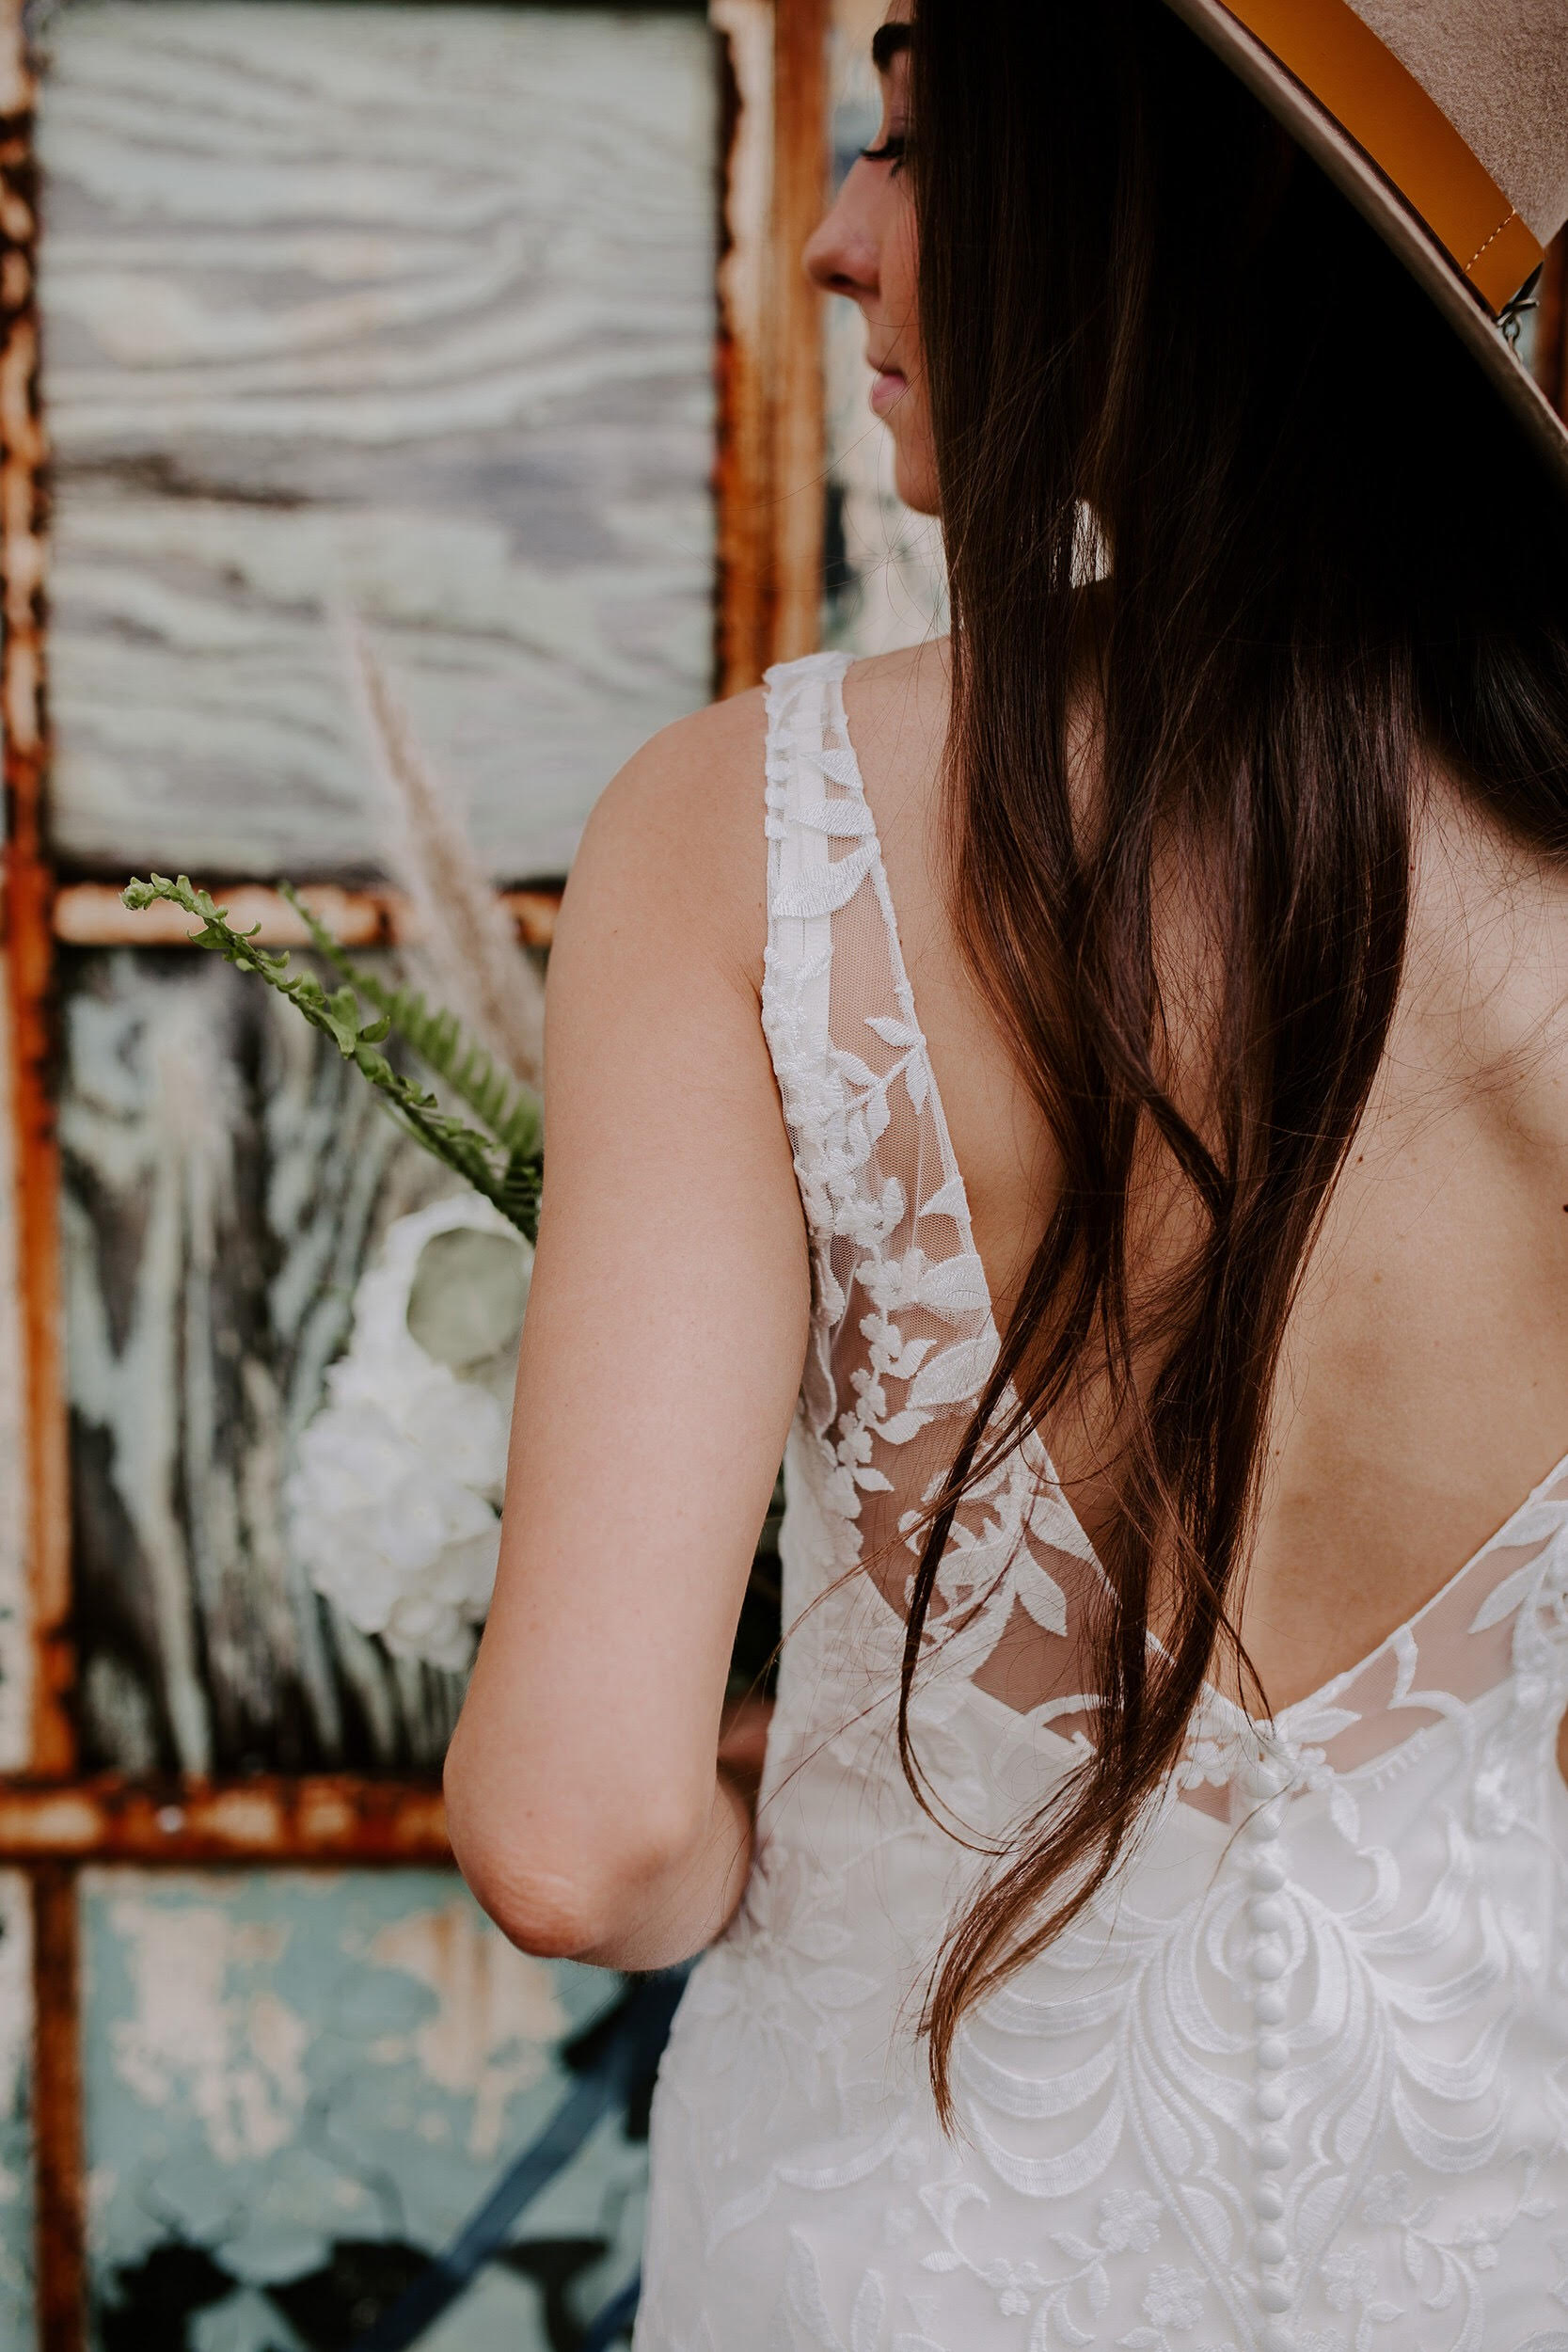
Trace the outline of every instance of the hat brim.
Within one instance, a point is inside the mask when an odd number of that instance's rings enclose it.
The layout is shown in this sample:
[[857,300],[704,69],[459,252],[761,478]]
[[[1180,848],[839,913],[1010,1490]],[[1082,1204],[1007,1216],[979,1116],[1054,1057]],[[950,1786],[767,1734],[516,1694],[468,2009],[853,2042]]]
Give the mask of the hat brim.
[[1568,499],[1568,427],[1451,259],[1373,161],[1315,98],[1218,0],[1166,0],[1166,5],[1227,64],[1301,145],[1383,238],[1434,302],[1486,373],[1539,454],[1562,495]]

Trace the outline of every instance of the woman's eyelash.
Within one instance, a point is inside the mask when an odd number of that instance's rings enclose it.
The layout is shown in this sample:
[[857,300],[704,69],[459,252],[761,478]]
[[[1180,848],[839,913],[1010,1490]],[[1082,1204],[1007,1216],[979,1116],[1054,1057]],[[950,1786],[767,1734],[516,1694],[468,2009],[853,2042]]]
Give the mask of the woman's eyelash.
[[887,162],[896,165],[905,160],[908,143],[907,137],[902,135],[891,135],[879,145],[860,150],[861,159],[876,163]]

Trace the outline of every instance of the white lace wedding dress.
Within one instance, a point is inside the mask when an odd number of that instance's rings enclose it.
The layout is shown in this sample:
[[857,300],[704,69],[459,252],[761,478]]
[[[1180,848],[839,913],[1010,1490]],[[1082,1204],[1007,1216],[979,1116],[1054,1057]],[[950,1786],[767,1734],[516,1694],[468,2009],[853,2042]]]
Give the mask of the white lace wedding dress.
[[[736,1922],[694,1972],[659,2078],[640,2352],[1568,2352],[1568,1802],[1553,1756],[1568,1691],[1568,1461],[1427,1606],[1363,1661],[1259,1731],[1216,1694],[1195,1719],[1183,1767],[1113,1892],[959,2031],[957,2136],[938,2128],[914,2025],[928,1963],[985,1860],[919,1808],[899,1771],[894,1733],[910,1551],[900,1526],[945,1461],[997,1345],[989,1295],[905,969],[875,832],[845,727],[840,658],[821,655],[771,674],[767,768],[769,930],[764,1009],[814,1250],[815,1329],[785,1472],[784,1648],[751,1883]],[[951,1822],[994,1839],[1050,1793],[1093,1722],[1076,1668],[1075,1617],[1099,1570],[1042,1450],[1031,1444],[960,1517],[941,1574],[947,1609],[991,1595],[972,1624],[932,1645],[913,1708],[918,1756]]]

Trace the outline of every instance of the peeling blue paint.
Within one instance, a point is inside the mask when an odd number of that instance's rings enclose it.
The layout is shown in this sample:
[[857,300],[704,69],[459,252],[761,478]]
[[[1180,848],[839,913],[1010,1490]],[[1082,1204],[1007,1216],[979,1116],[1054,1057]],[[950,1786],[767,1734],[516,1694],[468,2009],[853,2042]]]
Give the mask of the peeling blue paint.
[[0,2345],[19,2347],[35,2342],[33,2290],[33,2206],[30,2130],[30,2051],[32,2018],[30,1985],[30,1917],[26,1882],[20,1872],[0,1872]]
[[[531,1960],[505,1944],[453,1877],[436,1871],[166,1875],[103,1869],[83,1879],[84,2035],[91,2285],[101,2352],[123,2352],[132,2320],[166,2352],[316,2352],[373,2317],[415,2267],[460,2228],[512,2155],[537,2132],[567,2087],[558,2049],[616,1995],[617,1981],[594,1971]],[[556,2352],[635,2265],[641,2224],[644,2152],[611,2122],[523,2218],[521,2241],[423,2341],[429,2352]],[[557,2281],[555,2324],[547,2326],[544,2283]]]

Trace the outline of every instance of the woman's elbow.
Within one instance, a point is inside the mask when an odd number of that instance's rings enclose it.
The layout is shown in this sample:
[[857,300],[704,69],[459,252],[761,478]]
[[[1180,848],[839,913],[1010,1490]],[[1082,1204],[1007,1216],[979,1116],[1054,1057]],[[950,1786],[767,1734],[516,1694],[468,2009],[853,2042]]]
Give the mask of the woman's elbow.
[[662,1891],[694,1843],[688,1825],[621,1818],[599,1834],[581,1824],[542,1824],[498,1802],[496,1792],[469,1788],[462,1772],[449,1765],[446,1788],[449,1835],[455,1861],[477,1901],[513,1944],[537,1957],[609,1963],[657,1904]]
[[607,1914],[591,1890],[576,1874],[552,1874],[532,1870],[507,1858],[482,1858],[464,1843],[452,1841],[460,1870],[478,1902],[509,1941],[527,1953],[543,1959],[584,1961],[598,1951],[606,1940]]

